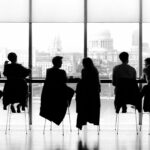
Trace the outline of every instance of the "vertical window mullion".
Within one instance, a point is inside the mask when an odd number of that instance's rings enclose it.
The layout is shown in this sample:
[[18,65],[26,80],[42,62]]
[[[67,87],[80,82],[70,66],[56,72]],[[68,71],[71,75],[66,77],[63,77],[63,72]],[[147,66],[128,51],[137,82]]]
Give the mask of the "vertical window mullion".
[[87,57],[87,0],[84,0],[84,57]]
[[139,5],[140,5],[139,9],[140,7],[139,12],[139,77],[141,77],[142,73],[142,55],[143,49],[142,45],[143,41],[143,34],[142,29],[143,31],[142,24],[143,17],[142,10],[143,12],[142,8],[142,6],[143,8],[142,3],[143,5],[142,0],[139,0]]
[[[31,73],[29,77],[30,81],[32,80],[32,0],[30,0],[29,3],[29,68],[31,69]],[[32,84],[33,83],[29,82],[29,125],[32,125]]]

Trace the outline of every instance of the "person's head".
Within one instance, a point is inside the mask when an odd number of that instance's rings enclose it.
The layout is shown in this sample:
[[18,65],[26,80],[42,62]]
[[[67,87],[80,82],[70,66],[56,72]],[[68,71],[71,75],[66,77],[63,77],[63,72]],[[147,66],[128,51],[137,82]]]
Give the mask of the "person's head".
[[59,56],[55,56],[52,60],[52,62],[54,66],[54,67],[59,68],[62,66],[62,58],[64,57]]
[[11,51],[8,55],[8,60],[12,62],[10,63],[16,63],[17,61],[17,57],[16,53],[12,52]]
[[119,55],[119,59],[120,59],[122,63],[128,63],[129,55],[127,52],[121,52]]
[[94,66],[93,62],[91,58],[87,57],[86,59],[85,57],[82,61],[83,67],[86,68],[90,68]]
[[147,58],[143,61],[145,61],[145,67],[149,66],[150,64],[150,58]]

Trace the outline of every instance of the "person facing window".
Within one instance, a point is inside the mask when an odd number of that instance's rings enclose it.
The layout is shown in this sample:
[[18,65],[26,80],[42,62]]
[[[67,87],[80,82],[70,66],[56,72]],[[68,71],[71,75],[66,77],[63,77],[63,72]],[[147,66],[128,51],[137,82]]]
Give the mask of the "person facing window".
[[3,95],[3,101],[4,109],[6,109],[7,105],[11,104],[11,108],[10,106],[12,112],[15,113],[16,111],[13,104],[15,103],[19,103],[17,106],[17,112],[20,113],[20,107],[22,107],[22,110],[25,110],[25,108],[27,105],[28,88],[27,83],[25,78],[30,75],[31,70],[26,68],[17,62],[17,57],[16,53],[12,52],[8,54],[8,60],[5,61],[4,66],[4,71],[3,73],[7,80],[4,86]]

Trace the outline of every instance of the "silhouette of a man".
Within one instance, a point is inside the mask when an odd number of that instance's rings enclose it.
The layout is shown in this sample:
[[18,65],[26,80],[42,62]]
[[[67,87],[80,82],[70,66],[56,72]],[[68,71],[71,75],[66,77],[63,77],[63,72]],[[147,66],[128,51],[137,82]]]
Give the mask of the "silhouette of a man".
[[[119,59],[120,59],[122,63],[118,65],[113,68],[112,81],[112,83],[115,87],[115,93],[117,88],[118,88],[120,79],[131,79],[136,80],[136,72],[135,68],[134,68],[128,64],[129,60],[129,54],[126,52],[121,52],[119,55]],[[127,109],[126,105],[123,105],[122,108],[122,112],[125,113]],[[118,109],[117,111],[119,111]]]
[[46,77],[42,92],[41,99],[41,104],[40,115],[45,118],[51,121],[52,121],[58,125],[60,124],[64,117],[66,112],[67,106],[68,108],[68,102],[69,104],[74,93],[74,91],[66,85],[67,81],[67,76],[65,70],[61,69],[60,69],[62,65],[62,58],[64,57],[58,56],[57,56],[52,59],[53,67],[47,69]]

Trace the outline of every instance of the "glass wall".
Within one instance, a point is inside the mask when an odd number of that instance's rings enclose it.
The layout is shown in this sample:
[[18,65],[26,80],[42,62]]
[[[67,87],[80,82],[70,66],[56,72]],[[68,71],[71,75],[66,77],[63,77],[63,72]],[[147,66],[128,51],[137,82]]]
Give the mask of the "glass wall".
[[143,54],[142,52],[143,56],[143,68],[144,66],[144,59],[148,57],[150,57],[150,23],[144,23],[143,26]]
[[[83,57],[83,37],[84,39],[83,32],[83,23],[33,23],[33,58],[32,62],[33,62],[32,74],[33,78],[45,78],[46,73],[46,69],[52,67],[52,63],[51,61],[54,56],[58,55],[63,56],[63,63],[62,67],[66,72],[68,76],[80,77],[81,65],[81,61]],[[33,97],[40,97],[41,92],[42,88],[42,84],[34,84],[33,89]]]
[[[53,56],[60,55],[64,57],[62,68],[66,70],[68,76],[80,77],[80,73],[82,68],[81,60],[86,55],[92,58],[99,71],[100,79],[111,79],[112,73],[112,68],[119,63],[118,54],[122,51],[127,51],[130,55],[129,63],[136,69],[138,78],[140,76],[139,67],[142,62],[146,57],[150,57],[150,36],[150,14],[149,16],[150,4],[149,0],[60,0],[11,0],[13,1],[5,0],[0,0],[0,72],[3,73],[3,66],[4,62],[7,58],[7,54],[10,52],[16,52],[18,56],[18,62],[27,67],[32,61],[32,77],[40,79],[45,77],[46,69],[52,66],[51,61]],[[32,85],[33,91],[32,96],[33,100],[40,100],[41,91],[43,86],[42,84],[34,83]],[[113,97],[113,88],[111,84],[102,84],[102,97]],[[28,54],[32,51],[32,59]],[[29,41],[29,33],[32,40]],[[75,84],[71,85],[75,90]],[[140,47],[140,43],[142,43],[142,48]]]

